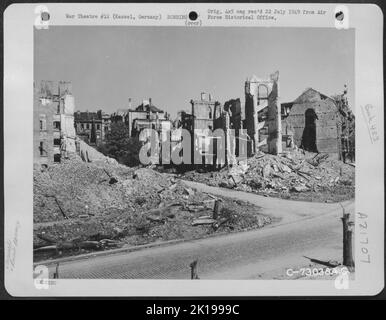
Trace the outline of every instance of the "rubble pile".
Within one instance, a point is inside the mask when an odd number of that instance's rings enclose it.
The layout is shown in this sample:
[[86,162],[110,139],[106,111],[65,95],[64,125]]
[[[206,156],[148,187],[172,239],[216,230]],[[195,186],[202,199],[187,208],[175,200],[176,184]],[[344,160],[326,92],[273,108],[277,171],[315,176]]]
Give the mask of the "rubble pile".
[[55,221],[72,218],[84,218],[88,216],[95,216],[104,212],[108,208],[115,207],[124,208],[122,194],[118,192],[115,182],[117,176],[130,176],[132,170],[121,165],[99,164],[87,163],[75,158],[52,166],[42,170],[34,170],[34,213],[34,223],[43,222]]
[[[259,208],[251,204],[230,199],[217,197],[188,188],[172,175],[160,173],[148,168],[130,168],[114,163],[87,163],[77,159],[71,159],[45,169],[34,171],[34,258],[37,260],[82,252],[126,245],[136,245],[175,239],[191,239],[200,238],[218,232],[228,232],[261,227],[271,222],[270,217],[259,214]],[[221,208],[217,211],[217,216],[213,216],[216,201],[221,201]]]
[[297,151],[293,151],[277,156],[269,154],[261,153],[240,163],[236,166],[229,168],[224,168],[220,171],[216,172],[196,173],[198,172],[188,172],[183,175],[184,179],[202,182],[213,186],[217,186],[261,194],[268,196],[274,196],[289,199],[328,202],[335,202],[349,199],[354,197],[355,191],[355,169],[353,165],[345,164],[341,161],[329,159],[327,154],[320,154]]

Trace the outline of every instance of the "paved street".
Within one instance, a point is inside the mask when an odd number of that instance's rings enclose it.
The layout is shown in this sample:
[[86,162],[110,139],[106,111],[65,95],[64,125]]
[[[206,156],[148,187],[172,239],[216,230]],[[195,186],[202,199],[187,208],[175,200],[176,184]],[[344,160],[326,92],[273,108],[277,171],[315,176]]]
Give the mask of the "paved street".
[[[342,224],[340,220],[342,210],[339,204],[316,203],[293,201],[264,197],[247,193],[210,187],[203,185],[189,182],[188,184],[203,191],[250,201],[260,206],[263,213],[272,215],[282,218],[281,222],[261,229],[192,241],[161,247],[150,248],[139,251],[119,253],[60,263],[60,278],[102,278],[119,279],[123,278],[162,279],[190,279],[189,263],[198,258],[198,274],[201,279],[259,279],[279,277],[287,268],[307,265],[311,262],[307,257],[320,260],[341,260],[342,250]],[[348,201],[343,204],[349,212],[354,212],[354,201]]]

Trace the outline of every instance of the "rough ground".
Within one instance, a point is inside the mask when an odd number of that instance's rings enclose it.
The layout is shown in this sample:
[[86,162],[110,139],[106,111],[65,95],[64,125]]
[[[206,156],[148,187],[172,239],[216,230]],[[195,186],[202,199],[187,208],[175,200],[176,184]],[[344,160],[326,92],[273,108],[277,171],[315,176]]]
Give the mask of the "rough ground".
[[[259,208],[247,202],[212,196],[186,187],[172,176],[144,168],[138,169],[129,168],[118,164],[101,162],[95,163],[86,163],[76,158],[51,166],[45,170],[34,170],[34,260],[38,260],[128,245],[137,245],[175,239],[195,239],[218,233],[229,232],[261,227],[271,222],[271,218],[265,215],[259,214]],[[203,225],[191,225],[200,217],[211,220],[215,199],[222,199],[220,214],[215,223]]]
[[[214,194],[220,194],[225,191],[227,195],[243,200],[246,195],[254,203],[261,204],[261,209],[263,213],[277,212],[278,203],[282,203],[280,213],[287,218],[262,229],[236,233],[184,242],[171,245],[149,248],[132,252],[121,252],[107,255],[91,256],[86,259],[78,259],[61,263],[59,268],[60,278],[66,278],[123,279],[127,278],[144,279],[190,279],[191,274],[189,266],[193,261],[198,260],[197,271],[200,279],[222,280],[227,279],[295,279],[303,274],[294,274],[290,277],[286,277],[288,269],[297,270],[314,267],[322,268],[326,266],[334,267],[342,261],[343,244],[342,240],[343,234],[341,218],[342,212],[341,206],[336,203],[314,203],[268,198],[253,194],[201,185],[202,189],[197,185],[198,190],[212,189]],[[342,204],[347,212],[354,212],[354,201],[350,200]],[[253,293],[255,289],[245,286],[240,288],[246,295]],[[57,264],[49,264],[51,276]],[[313,279],[322,279],[321,274]],[[221,295],[221,288],[216,295]],[[147,289],[141,287],[142,293]]]
[[278,197],[286,199],[321,202],[338,202],[354,198],[355,196],[355,167],[349,164],[345,164],[341,161],[325,158],[319,154],[297,151],[278,156],[262,153],[250,158],[236,166],[231,168],[225,168],[219,171],[205,172],[200,173],[196,171],[192,171],[186,172],[181,175],[182,179],[204,183],[208,185],[228,188],[255,193],[267,196]]

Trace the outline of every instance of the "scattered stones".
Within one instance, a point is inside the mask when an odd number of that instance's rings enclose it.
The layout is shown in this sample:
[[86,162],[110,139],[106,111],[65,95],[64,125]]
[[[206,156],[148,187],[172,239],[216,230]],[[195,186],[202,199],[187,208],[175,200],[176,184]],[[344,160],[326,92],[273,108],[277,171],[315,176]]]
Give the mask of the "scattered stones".
[[194,190],[193,190],[190,188],[184,188],[184,193],[189,196],[194,196]]
[[[199,173],[192,171],[183,174],[182,178],[204,183],[208,185],[221,187],[262,194],[276,195],[286,199],[294,199],[324,202],[327,199],[332,198],[336,201],[346,200],[354,197],[355,191],[355,167],[338,160],[329,159],[327,155],[304,152],[294,150],[291,152],[286,152],[279,156],[267,154],[261,152],[238,165],[229,168],[225,167],[219,171],[213,171],[209,173]],[[306,184],[307,188],[298,186]]]
[[262,174],[264,178],[269,178],[271,174],[271,166],[268,162],[268,164],[266,164],[263,168]]
[[[107,249],[116,246],[116,242],[129,245],[137,245],[157,241],[165,241],[175,239],[194,239],[206,236],[210,233],[220,231],[230,232],[262,226],[258,221],[261,217],[256,206],[248,203],[236,203],[234,200],[210,195],[188,187],[171,175],[159,173],[149,168],[130,168],[117,164],[102,162],[85,163],[79,159],[71,159],[49,167],[42,173],[39,167],[34,173],[34,248],[47,247],[34,252],[35,261],[61,255],[77,254],[90,251]],[[222,208],[219,213],[216,225],[192,225],[193,220],[206,218],[211,220],[216,200],[222,200]],[[225,223],[223,212],[224,207],[238,216]],[[228,183],[234,187],[234,183],[227,178]],[[114,184],[107,183],[114,177]],[[82,243],[81,248],[77,247],[75,243]],[[58,251],[57,243],[63,243]],[[68,219],[63,218],[63,211]],[[44,239],[37,237],[43,235]],[[45,239],[51,239],[49,243]]]
[[300,192],[304,192],[309,191],[309,188],[308,187],[303,185],[298,185],[300,186],[293,186],[291,189],[291,191]]

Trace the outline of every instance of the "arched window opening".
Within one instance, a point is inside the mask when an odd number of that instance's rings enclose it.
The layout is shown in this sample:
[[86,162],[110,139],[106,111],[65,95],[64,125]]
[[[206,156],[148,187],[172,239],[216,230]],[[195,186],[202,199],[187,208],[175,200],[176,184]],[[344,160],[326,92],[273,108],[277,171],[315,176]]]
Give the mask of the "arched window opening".
[[315,120],[318,119],[318,118],[314,110],[315,109],[307,109],[305,113],[305,125],[302,137],[302,141],[301,146],[304,150],[312,152],[318,152],[316,142],[316,124]]

